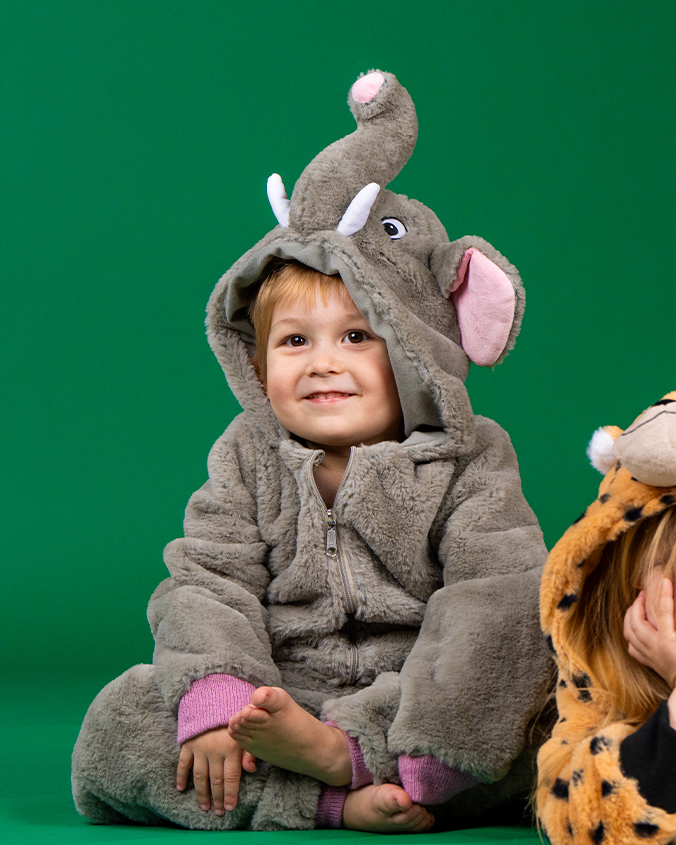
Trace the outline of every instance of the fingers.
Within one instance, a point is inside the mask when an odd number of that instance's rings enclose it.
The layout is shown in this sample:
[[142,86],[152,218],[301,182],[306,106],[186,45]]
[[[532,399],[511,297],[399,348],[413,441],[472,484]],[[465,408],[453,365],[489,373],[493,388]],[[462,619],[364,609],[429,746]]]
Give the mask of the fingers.
[[183,745],[181,751],[177,768],[176,785],[177,789],[181,791],[185,790],[187,786],[188,776],[193,763],[193,755],[187,746]]
[[197,803],[201,810],[208,811],[211,807],[210,772],[209,758],[201,753],[194,756],[193,765],[193,779]]
[[249,773],[253,773],[257,771],[257,767],[256,760],[255,756],[249,752],[245,751],[242,757],[242,767],[245,771]]
[[630,656],[647,666],[651,651],[654,647],[657,631],[648,620],[646,613],[646,593],[642,590],[636,599],[626,612],[624,620],[623,632],[628,644],[628,652]]
[[676,633],[674,615],[674,590],[672,582],[668,579],[664,578],[661,583],[661,587],[656,609],[657,625],[658,630],[668,636],[672,636]]
[[177,767],[176,782],[177,789],[184,791],[187,786],[189,773],[191,769],[197,803],[201,810],[208,811],[213,806],[215,815],[222,816],[227,811],[233,810],[237,803],[242,774],[242,770],[252,773],[257,770],[256,759],[253,755],[240,749],[232,739],[223,745],[223,736],[219,737],[212,732],[210,736],[206,734],[184,744],[181,750]]
[[236,753],[228,756],[223,762],[223,785],[219,792],[219,799],[218,803],[214,792],[214,808],[217,815],[222,815],[225,810],[231,811],[237,804],[242,768],[242,753],[238,754]]

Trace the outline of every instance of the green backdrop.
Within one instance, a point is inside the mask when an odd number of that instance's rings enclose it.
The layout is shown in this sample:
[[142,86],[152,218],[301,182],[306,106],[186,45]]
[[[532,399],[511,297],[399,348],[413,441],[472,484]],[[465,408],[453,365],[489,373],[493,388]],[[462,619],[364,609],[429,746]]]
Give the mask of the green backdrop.
[[452,238],[477,233],[496,245],[520,270],[529,296],[522,332],[513,354],[496,370],[472,371],[467,384],[475,411],[491,416],[508,429],[519,455],[524,489],[551,545],[594,495],[600,476],[586,464],[585,448],[593,429],[604,423],[626,425],[646,406],[676,385],[672,363],[676,299],[672,239],[676,229],[674,148],[676,76],[676,5],[672,2],[534,2],[501,0],[337,3],[205,0],[5,0],[0,6],[0,266],[2,297],[2,584],[0,592],[3,679],[15,693],[46,681],[52,690],[68,690],[73,725],[99,685],[134,663],[151,660],[152,642],[144,616],[148,596],[164,575],[161,547],[179,534],[187,496],[205,480],[207,450],[238,410],[203,334],[204,305],[219,275],[275,223],[264,192],[268,174],[280,171],[289,190],[311,156],[355,127],[344,100],[358,73],[377,67],[395,72],[417,103],[421,137],[411,160],[392,186],[434,208]]

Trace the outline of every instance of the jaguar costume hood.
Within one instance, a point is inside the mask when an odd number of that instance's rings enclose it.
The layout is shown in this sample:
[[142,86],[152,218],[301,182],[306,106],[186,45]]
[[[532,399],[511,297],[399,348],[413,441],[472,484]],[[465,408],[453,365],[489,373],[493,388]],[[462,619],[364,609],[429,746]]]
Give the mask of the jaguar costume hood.
[[[605,474],[596,499],[555,545],[545,567],[541,589],[541,623],[559,667],[557,694],[559,720],[551,737],[539,754],[541,766],[565,744],[569,749],[556,776],[541,776],[538,789],[538,813],[554,845],[572,842],[578,834],[588,835],[593,842],[630,843],[645,841],[664,843],[673,841],[676,831],[676,800],[665,808],[658,793],[665,788],[673,794],[673,754],[676,749],[676,735],[660,711],[638,730],[627,722],[608,723],[608,707],[581,663],[566,634],[566,620],[584,592],[587,580],[600,563],[605,546],[645,519],[657,515],[676,504],[676,392],[669,393],[644,412],[625,430],[612,425],[596,430],[587,452],[594,467]],[[651,743],[662,730],[672,746],[667,761],[671,771],[671,781],[659,771],[659,758],[667,753],[646,745],[646,734],[652,731]],[[647,758],[659,785],[641,778]]]
[[[499,363],[516,341],[524,305],[524,292],[516,269],[482,238],[468,237],[451,242],[435,214],[423,204],[385,189],[411,156],[418,135],[415,109],[409,94],[390,73],[374,71],[360,78],[351,88],[348,101],[358,126],[355,132],[324,149],[302,172],[289,201],[278,174],[268,180],[268,196],[280,224],[242,257],[221,279],[209,301],[207,322],[210,342],[232,389],[245,411],[260,407],[262,395],[248,360],[255,342],[246,311],[271,261],[292,258],[328,275],[339,273],[356,305],[372,329],[386,340],[404,414],[407,435],[418,429],[445,429],[452,437],[456,452],[466,452],[474,443],[471,407],[463,384],[471,360],[482,366]],[[277,425],[270,411],[269,424]]]

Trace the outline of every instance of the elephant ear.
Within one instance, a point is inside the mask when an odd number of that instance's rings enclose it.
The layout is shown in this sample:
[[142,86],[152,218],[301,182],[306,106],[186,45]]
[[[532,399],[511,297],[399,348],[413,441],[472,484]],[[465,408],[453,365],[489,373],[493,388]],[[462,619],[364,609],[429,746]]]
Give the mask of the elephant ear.
[[456,308],[462,347],[470,359],[479,366],[493,366],[505,352],[515,320],[517,299],[514,286],[504,271],[477,249],[471,247],[464,252],[455,279],[450,288],[450,294]]

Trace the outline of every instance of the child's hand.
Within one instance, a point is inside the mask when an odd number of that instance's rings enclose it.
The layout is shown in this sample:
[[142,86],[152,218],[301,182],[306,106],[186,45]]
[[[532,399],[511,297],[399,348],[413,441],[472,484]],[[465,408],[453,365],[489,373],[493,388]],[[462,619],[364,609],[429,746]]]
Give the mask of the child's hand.
[[182,791],[186,788],[189,771],[193,768],[193,778],[197,800],[200,809],[207,811],[211,808],[212,800],[215,814],[221,816],[227,810],[232,810],[237,802],[242,769],[248,772],[256,772],[255,756],[242,750],[228,732],[227,726],[222,726],[202,733],[183,743],[177,768],[176,787]]
[[624,620],[624,635],[629,644],[628,649],[630,656],[657,672],[669,685],[673,690],[676,685],[676,627],[674,615],[674,590],[672,582],[664,577],[660,571],[656,569],[643,590],[628,610]]

